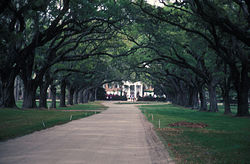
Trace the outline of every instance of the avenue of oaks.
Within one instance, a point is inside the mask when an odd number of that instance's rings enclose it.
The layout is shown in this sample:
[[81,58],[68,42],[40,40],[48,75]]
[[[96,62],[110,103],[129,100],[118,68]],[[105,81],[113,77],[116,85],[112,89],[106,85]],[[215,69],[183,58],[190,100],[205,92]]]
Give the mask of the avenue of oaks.
[[237,116],[249,116],[248,106],[250,75],[249,67],[250,55],[250,2],[245,0],[233,0],[229,1],[223,0],[195,0],[175,1],[161,0],[162,6],[153,6],[142,0],[104,0],[100,1],[64,0],[39,0],[35,1],[19,0],[7,0],[0,3],[0,107],[16,108],[14,90],[21,82],[23,87],[23,108],[35,108],[37,95],[39,90],[40,108],[47,108],[47,92],[49,85],[52,96],[52,107],[56,108],[56,89],[60,87],[60,106],[65,106],[65,97],[68,88],[69,104],[78,103],[78,99],[83,103],[94,98],[99,87],[108,82],[120,82],[124,80],[141,80],[152,84],[158,94],[164,94],[172,103],[190,107],[205,111],[218,112],[218,98],[223,100],[225,114],[231,113],[230,103],[237,103]]

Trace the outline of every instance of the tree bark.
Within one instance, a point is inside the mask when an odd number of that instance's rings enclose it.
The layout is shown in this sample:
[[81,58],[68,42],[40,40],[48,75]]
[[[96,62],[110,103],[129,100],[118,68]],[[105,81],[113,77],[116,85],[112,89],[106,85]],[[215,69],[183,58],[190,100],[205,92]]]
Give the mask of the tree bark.
[[55,109],[56,107],[56,88],[54,84],[52,84],[50,88],[51,92],[51,100],[52,98],[51,106],[50,107]]
[[184,92],[181,92],[179,95],[179,104],[178,102],[179,105],[187,107],[187,101],[186,96]]
[[177,105],[180,105],[181,99],[180,101],[181,98],[180,93],[177,93],[175,98],[176,100],[175,101]]
[[94,101],[93,90],[90,90],[89,92],[89,96],[88,100],[90,101]]
[[84,103],[84,96],[83,92],[84,92],[82,88],[79,92],[79,103]]
[[80,100],[81,102],[80,98],[81,100],[81,95],[82,89],[79,89],[78,92],[78,103],[81,103]]
[[209,111],[212,112],[218,112],[217,98],[216,93],[216,86],[212,80],[208,85],[209,97],[209,104],[210,102]]
[[37,107],[36,102],[36,92],[38,85],[32,80],[24,80],[24,95],[23,106],[21,107],[26,108],[35,108]]
[[237,92],[238,105],[237,116],[249,116],[248,101],[249,82],[248,71],[248,67],[247,63],[245,63],[242,68],[240,79],[240,82],[238,83]]
[[249,116],[248,101],[248,91],[246,86],[244,87],[245,86],[241,86],[241,89],[238,91],[237,92],[238,105],[237,116]]
[[178,96],[177,93],[172,93],[170,96],[172,97],[170,98],[172,103],[174,104],[178,104],[177,103]]
[[188,102],[187,107],[193,107],[193,103],[194,93],[194,89],[191,87],[189,87],[188,94],[189,95],[188,98]]
[[84,89],[83,94],[83,103],[88,103],[89,97],[89,89]]
[[230,105],[230,101],[229,92],[227,93],[225,93],[224,97],[223,95],[224,107],[224,114],[231,114],[232,113],[231,110]]
[[250,79],[248,76],[248,68],[249,68],[248,64],[248,60],[244,61],[246,62],[242,62],[242,68],[240,74],[239,73],[236,69],[236,68],[231,69],[232,77],[233,75],[234,85],[235,86],[237,93],[237,112],[236,116],[249,116],[248,102],[248,98],[249,84]]
[[18,75],[15,79],[14,89],[15,91],[14,90],[15,101],[18,101],[19,100],[20,90],[20,85],[21,81],[20,83],[20,78]]
[[0,107],[3,108],[15,108],[17,107],[15,103],[14,92],[14,82],[4,82],[6,81],[0,83],[3,83],[0,85],[1,87],[1,93],[0,97],[1,97],[0,103]]
[[3,108],[15,108],[17,107],[15,102],[14,91],[14,85],[15,79],[17,75],[17,70],[12,70],[11,72],[7,72],[1,73],[0,82],[0,107]]
[[49,86],[50,85],[44,84],[47,82],[40,84],[40,95],[39,100],[40,98],[39,104],[39,108],[48,108],[47,105],[47,90]]
[[98,88],[95,88],[95,94],[94,99],[96,102],[97,98],[97,94]]
[[74,92],[74,88],[73,87],[69,87],[68,91],[69,89],[68,102],[69,105],[73,105],[73,100]]
[[78,104],[78,92],[80,91],[76,90],[74,93],[74,104]]
[[[29,52],[29,56],[22,64],[21,71],[21,77],[23,81],[24,85],[24,93],[23,108],[35,108],[37,107],[36,102],[36,91],[38,87],[40,80],[37,79],[37,75],[35,79],[32,78],[32,72],[34,64],[35,53],[33,49],[32,51]],[[28,55],[28,52],[26,52],[27,53]]]
[[191,104],[189,104],[192,108],[193,109],[198,109],[199,108],[198,97],[198,92],[196,88],[192,88],[191,90],[193,91],[191,91],[192,93],[190,94],[190,98],[189,103]]
[[224,108],[224,114],[231,114],[232,112],[231,113],[230,102],[230,84],[227,84],[226,80],[225,82],[224,80],[223,85],[221,88],[223,100]]
[[66,89],[66,81],[64,78],[61,82],[60,89],[61,89],[60,98],[60,105],[58,106],[62,107],[66,107],[65,101]]
[[47,108],[47,98],[48,96],[47,91],[49,86],[53,79],[51,77],[48,71],[47,74],[46,72],[42,81],[41,80],[39,87],[40,85],[40,95],[39,99],[40,97],[39,107],[42,108]]
[[[221,86],[221,90],[223,99],[224,107],[224,114],[231,114],[232,112],[231,113],[230,102],[230,95],[231,79],[231,75],[227,76],[229,77],[224,77],[223,81],[220,86]],[[228,69],[228,65],[225,62],[224,64],[224,71],[225,75],[229,73],[227,67]]]
[[189,94],[187,90],[186,89],[184,90],[183,88],[184,91],[182,95],[182,105],[186,107],[192,107],[190,106],[189,105]]
[[207,103],[204,89],[201,87],[199,87],[199,91],[197,92],[199,92],[200,104],[200,109],[198,110],[203,111],[207,111]]

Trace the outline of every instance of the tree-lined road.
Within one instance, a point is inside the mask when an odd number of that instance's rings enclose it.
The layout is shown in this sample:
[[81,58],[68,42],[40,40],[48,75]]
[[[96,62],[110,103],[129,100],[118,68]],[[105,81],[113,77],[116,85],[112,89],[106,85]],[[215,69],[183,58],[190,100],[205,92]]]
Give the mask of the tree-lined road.
[[122,163],[137,164],[164,163],[172,163],[169,158],[167,153],[155,137],[154,133],[150,129],[149,124],[144,120],[143,116],[135,105],[123,105],[115,104],[112,102],[105,102],[105,106],[109,106],[108,110],[96,115],[51,128],[18,138],[6,141],[0,143],[0,163],[9,164],[13,163],[26,164],[61,164],[65,163],[70,164],[82,163],[95,164],[124,164]]

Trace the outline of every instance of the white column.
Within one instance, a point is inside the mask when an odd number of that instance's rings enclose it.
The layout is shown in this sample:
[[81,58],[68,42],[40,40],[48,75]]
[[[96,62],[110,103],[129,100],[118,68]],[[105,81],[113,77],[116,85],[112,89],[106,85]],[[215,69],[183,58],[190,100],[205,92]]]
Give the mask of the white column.
[[128,95],[129,99],[131,94],[130,93],[130,85],[128,85]]
[[143,85],[144,84],[140,85],[140,96],[143,97]]
[[137,98],[137,86],[135,82],[134,89],[134,97]]

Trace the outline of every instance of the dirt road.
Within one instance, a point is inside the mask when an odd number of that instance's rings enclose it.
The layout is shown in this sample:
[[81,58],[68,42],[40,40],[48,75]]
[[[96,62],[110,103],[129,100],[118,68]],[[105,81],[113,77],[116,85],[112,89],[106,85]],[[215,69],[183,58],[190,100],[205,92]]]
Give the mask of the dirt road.
[[0,142],[0,163],[5,164],[84,164],[82,163],[91,164],[145,164],[172,163],[168,157],[168,155],[151,128],[149,123],[145,121],[144,117],[134,104],[115,104],[112,102],[104,102],[105,106],[109,106],[108,110],[96,115],[86,118],[74,121],[63,125],[57,126],[21,137],[4,142]]

